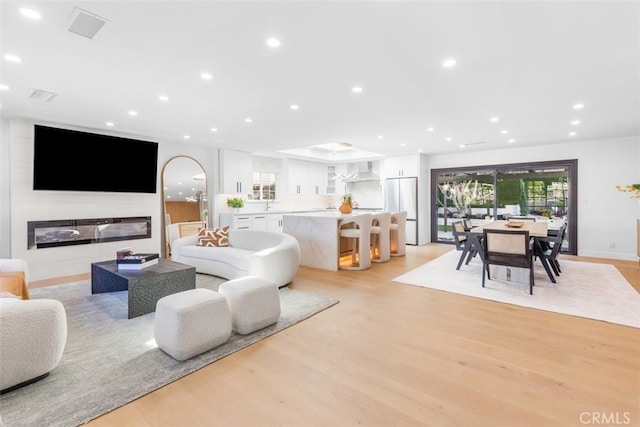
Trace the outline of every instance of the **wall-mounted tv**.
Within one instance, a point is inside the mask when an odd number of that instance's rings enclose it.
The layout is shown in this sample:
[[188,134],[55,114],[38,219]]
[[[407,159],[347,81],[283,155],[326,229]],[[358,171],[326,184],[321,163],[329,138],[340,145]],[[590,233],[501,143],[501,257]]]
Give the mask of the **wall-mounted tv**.
[[35,125],[34,146],[34,159],[33,190],[40,190],[149,193],[156,193],[158,143],[64,129]]

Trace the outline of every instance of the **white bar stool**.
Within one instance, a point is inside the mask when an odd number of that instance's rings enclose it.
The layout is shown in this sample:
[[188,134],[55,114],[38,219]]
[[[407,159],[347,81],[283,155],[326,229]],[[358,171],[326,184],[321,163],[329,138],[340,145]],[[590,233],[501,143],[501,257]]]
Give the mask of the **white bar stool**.
[[390,224],[391,212],[380,212],[372,214],[371,239],[371,249],[372,253],[371,258],[371,262],[386,262],[390,260]]
[[351,265],[342,265],[338,259],[339,268],[350,270],[363,270],[371,268],[370,243],[370,239],[372,216],[371,214],[358,214],[342,219],[339,225],[339,236],[355,240],[352,251],[351,261]]
[[406,227],[407,211],[401,211],[399,212],[392,212],[390,218],[390,256],[405,256],[406,252]]

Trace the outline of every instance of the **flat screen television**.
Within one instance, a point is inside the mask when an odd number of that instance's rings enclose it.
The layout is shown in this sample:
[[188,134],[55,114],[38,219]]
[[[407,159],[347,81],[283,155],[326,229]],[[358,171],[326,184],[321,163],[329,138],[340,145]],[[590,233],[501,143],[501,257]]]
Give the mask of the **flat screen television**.
[[116,192],[149,193],[156,193],[158,143],[151,142],[37,125],[35,125],[33,175],[33,190]]

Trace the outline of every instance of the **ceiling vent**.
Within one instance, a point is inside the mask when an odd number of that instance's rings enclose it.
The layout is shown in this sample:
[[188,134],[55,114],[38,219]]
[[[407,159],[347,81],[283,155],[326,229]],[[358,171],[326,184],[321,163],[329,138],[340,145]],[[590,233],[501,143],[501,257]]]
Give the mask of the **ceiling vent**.
[[72,18],[72,22],[68,29],[69,31],[90,39],[93,39],[107,21],[107,20],[99,16],[77,7],[73,9]]
[[28,98],[45,102],[49,102],[50,101],[57,96],[57,94],[52,92],[42,90],[38,89],[31,89],[28,95],[27,94]]

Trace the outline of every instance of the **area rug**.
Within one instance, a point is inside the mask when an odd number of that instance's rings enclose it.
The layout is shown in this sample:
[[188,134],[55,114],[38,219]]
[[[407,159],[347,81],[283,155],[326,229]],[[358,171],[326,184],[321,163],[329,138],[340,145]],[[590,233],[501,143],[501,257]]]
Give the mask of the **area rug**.
[[[153,337],[154,313],[127,320],[127,291],[91,295],[90,280],[63,285],[32,289],[31,298],[51,298],[59,300],[64,304],[68,321],[68,338],[61,362],[45,379],[0,396],[0,426],[73,426],[80,425],[197,370],[226,356],[310,317],[334,305],[339,301],[286,288],[280,289],[281,317],[276,324],[245,336],[233,333],[228,343],[183,362],[175,360],[156,347]],[[197,287],[215,289],[226,280],[211,276],[197,274]]]
[[556,278],[557,284],[552,283],[540,262],[536,262],[533,295],[529,295],[529,283],[501,280],[487,280],[483,289],[482,284],[482,262],[475,257],[468,266],[463,265],[459,271],[455,269],[461,252],[451,251],[411,271],[392,279],[394,282],[418,286],[542,310],[593,319],[640,328],[640,294],[631,286],[617,269],[611,265],[572,261],[560,259],[562,274]]

